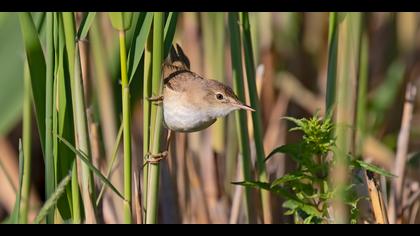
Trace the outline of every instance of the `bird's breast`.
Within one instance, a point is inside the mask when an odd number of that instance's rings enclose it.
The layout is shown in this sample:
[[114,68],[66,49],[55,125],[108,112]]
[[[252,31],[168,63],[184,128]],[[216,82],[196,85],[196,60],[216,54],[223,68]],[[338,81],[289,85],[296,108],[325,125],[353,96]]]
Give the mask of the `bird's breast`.
[[193,132],[205,129],[214,123],[216,119],[208,114],[208,112],[202,109],[198,108],[191,104],[185,101],[183,101],[181,97],[173,97],[169,99],[165,96],[163,104],[164,121],[166,126],[170,129],[177,132]]

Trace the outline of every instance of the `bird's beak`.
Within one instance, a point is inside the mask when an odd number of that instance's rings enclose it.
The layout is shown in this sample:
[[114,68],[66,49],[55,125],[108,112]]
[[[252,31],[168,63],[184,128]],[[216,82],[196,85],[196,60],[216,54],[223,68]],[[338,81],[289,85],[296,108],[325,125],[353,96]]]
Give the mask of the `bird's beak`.
[[239,103],[235,103],[234,105],[239,108],[245,110],[251,111],[253,112],[256,110],[254,109],[253,108],[249,106],[238,102]]

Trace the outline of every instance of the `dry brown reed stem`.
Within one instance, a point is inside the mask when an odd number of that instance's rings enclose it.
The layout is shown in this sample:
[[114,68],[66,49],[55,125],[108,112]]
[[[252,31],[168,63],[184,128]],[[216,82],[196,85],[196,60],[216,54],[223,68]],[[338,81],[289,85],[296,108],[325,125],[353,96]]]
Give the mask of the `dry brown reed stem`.
[[387,212],[383,197],[381,193],[379,184],[377,184],[374,178],[372,173],[365,173],[366,180],[369,194],[373,212],[374,214],[375,220],[377,224],[387,224],[389,223],[388,219]]
[[402,212],[402,206],[404,205],[403,198],[402,199],[404,188],[403,189],[404,182],[404,178],[405,168],[407,160],[407,154],[410,134],[411,122],[413,114],[414,106],[414,101],[416,94],[417,89],[412,83],[408,83],[406,88],[405,99],[402,118],[400,131],[398,137],[397,146],[397,150],[395,162],[395,166],[394,173],[397,177],[393,181],[393,187],[391,190],[390,206],[390,210],[389,215],[391,223],[401,222],[402,219],[398,219]]

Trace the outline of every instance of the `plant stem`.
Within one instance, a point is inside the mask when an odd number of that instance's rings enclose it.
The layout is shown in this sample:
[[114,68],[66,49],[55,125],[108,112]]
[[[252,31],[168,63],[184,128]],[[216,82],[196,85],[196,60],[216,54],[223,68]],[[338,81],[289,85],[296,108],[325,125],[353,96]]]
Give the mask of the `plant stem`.
[[[154,12],[153,35],[153,46],[152,77],[153,75],[152,90],[153,94],[159,94],[162,86],[161,73],[161,65],[163,58],[163,26],[164,28],[163,20],[164,16],[163,12]],[[147,201],[146,224],[153,224],[157,222],[158,195],[159,183],[159,173],[160,167],[158,163],[154,164],[149,164],[149,175],[147,193]],[[163,117],[162,110],[161,106],[154,105],[158,107],[154,109],[156,112],[153,138],[152,153],[157,154],[160,150],[162,127],[162,123]]]
[[[79,53],[79,49],[75,40],[75,27],[74,16],[72,12],[62,12],[66,41],[66,45],[69,67],[69,73],[72,80],[71,83],[73,112],[74,114],[75,129],[76,145],[77,149],[81,151],[87,155],[91,162],[91,154],[87,121],[82,76]],[[93,205],[95,201],[94,181],[92,172],[86,164],[82,162],[82,170],[83,176],[82,185],[83,189],[82,194],[87,224],[96,222],[96,216],[95,209]],[[73,198],[79,196],[74,193],[73,192]],[[71,180],[77,182],[77,178]],[[76,177],[77,175],[72,174],[72,177]],[[78,170],[74,166],[73,170]],[[71,189],[76,191],[76,188]]]
[[[229,26],[231,34],[230,36],[231,48],[232,70],[232,75],[234,83],[234,90],[238,97],[241,101],[245,101],[244,89],[243,84],[242,61],[241,44],[239,24],[239,16],[237,12],[235,13],[229,13],[228,18],[229,22]],[[248,136],[247,119],[245,111],[239,111],[235,114],[236,116],[236,124],[240,147],[239,145],[240,152],[242,155],[242,165],[243,171],[244,181],[251,181],[251,163],[249,143]],[[256,221],[254,211],[251,188],[246,186],[245,193],[246,212],[247,222],[250,223],[255,223]]]
[[[265,154],[263,142],[263,131],[260,104],[257,91],[256,84],[256,76],[254,59],[252,43],[251,38],[251,33],[249,20],[248,13],[242,13],[243,39],[244,55],[245,60],[246,74],[248,85],[251,107],[255,109],[255,112],[252,113],[252,121],[254,129],[254,140],[256,149],[256,153],[258,176],[258,180],[261,182],[268,182],[268,178],[266,169],[265,164]],[[266,190],[260,190],[262,202],[263,212],[263,222],[267,224],[271,223],[272,219],[271,212],[270,196],[270,192]]]
[[[152,96],[152,69],[151,71],[152,65],[152,45],[153,35],[151,31],[148,36],[148,39],[146,43],[144,55],[144,62],[143,97],[143,152],[144,156],[143,165],[144,166],[143,171],[143,197],[143,206],[145,211],[147,212],[147,200],[148,174],[148,170],[149,165],[147,165],[146,159],[147,155],[146,154],[150,152],[151,138],[151,132],[150,128],[151,124],[150,118],[151,114],[151,103],[148,98]],[[143,217],[144,222],[146,217]]]
[[[347,184],[349,171],[347,163],[349,154],[354,154],[354,137],[353,130],[347,127],[354,127],[355,122],[356,102],[356,93],[359,52],[360,26],[361,13],[347,13],[342,22],[340,22],[338,36],[338,43],[341,49],[338,53],[337,62],[337,89],[336,100],[337,104],[336,121],[336,128],[335,133],[337,137],[335,155],[335,164],[333,168],[332,179],[335,189],[341,189]],[[335,223],[348,223],[348,210],[344,202],[345,196],[338,193],[334,206],[334,219]]]
[[119,34],[120,51],[121,73],[122,99],[123,125],[124,143],[124,199],[125,197],[124,206],[124,222],[131,225],[132,219],[131,215],[132,185],[132,180],[131,176],[132,174],[131,151],[131,126],[130,103],[130,93],[127,75],[127,57],[125,43],[125,31],[120,29]]
[[328,59],[327,80],[326,103],[326,114],[328,114],[333,107],[335,102],[335,96],[337,69],[337,51],[338,49],[337,44],[338,40],[337,19],[337,12],[332,12],[329,16],[329,20],[328,51]]
[[[47,37],[46,35],[47,44],[46,69],[47,67],[46,80],[46,90],[45,105],[46,109],[45,124],[45,173],[46,195],[47,200],[53,194],[55,182],[54,173],[53,148],[52,125],[52,114],[53,91],[54,69],[54,48],[53,41],[54,37],[53,32],[53,13],[48,11],[47,16]],[[54,207],[49,212],[46,219],[46,223],[49,224],[54,223]]]
[[28,65],[29,64],[25,63],[24,70],[24,87],[23,110],[23,155],[24,159],[23,170],[22,195],[21,212],[20,217],[21,221],[20,223],[24,224],[28,223],[28,214],[29,202],[31,179],[30,180],[31,172],[31,118],[32,106],[31,99],[32,95],[31,90],[31,85]]

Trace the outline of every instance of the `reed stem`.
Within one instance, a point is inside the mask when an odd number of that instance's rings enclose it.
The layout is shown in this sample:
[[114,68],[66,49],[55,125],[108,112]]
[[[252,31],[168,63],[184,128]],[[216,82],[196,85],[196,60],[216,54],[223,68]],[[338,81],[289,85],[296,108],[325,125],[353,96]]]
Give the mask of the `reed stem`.
[[128,224],[132,223],[131,209],[132,193],[132,177],[131,146],[131,126],[130,103],[130,93],[127,75],[127,57],[125,43],[125,31],[120,29],[119,34],[120,52],[121,74],[122,98],[123,126],[124,141],[124,199],[125,197],[124,206],[124,222]]
[[[153,34],[153,38],[152,79],[153,79],[152,86],[152,93],[155,95],[161,93],[162,84],[161,73],[161,67],[163,59],[163,33],[164,25],[163,20],[164,16],[163,12],[154,12]],[[158,205],[159,173],[160,167],[159,163],[153,164],[149,163],[149,174],[147,194],[146,219],[146,224],[153,224],[157,223],[157,217]],[[153,138],[152,153],[155,154],[159,153],[161,142],[163,114],[162,111],[162,107],[155,105],[155,120],[153,132]]]

